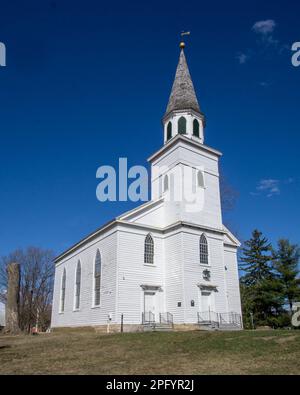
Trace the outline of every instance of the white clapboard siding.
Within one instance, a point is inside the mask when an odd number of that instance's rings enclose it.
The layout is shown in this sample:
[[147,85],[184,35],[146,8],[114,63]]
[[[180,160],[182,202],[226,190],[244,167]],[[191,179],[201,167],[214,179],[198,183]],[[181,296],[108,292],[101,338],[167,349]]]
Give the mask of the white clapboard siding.
[[220,199],[219,181],[218,160],[218,156],[212,152],[208,152],[204,149],[197,147],[191,147],[183,143],[178,143],[175,147],[163,154],[152,162],[152,168],[161,169],[161,175],[158,170],[156,175],[152,179],[153,200],[162,197],[162,188],[158,186],[162,183],[162,178],[166,173],[169,177],[169,189],[178,191],[186,190],[186,185],[183,186],[183,180],[182,176],[184,168],[198,168],[202,170],[204,174],[204,204],[196,211],[191,212],[186,209],[184,203],[173,202],[165,205],[165,215],[161,217],[165,225],[172,224],[179,220],[184,221],[191,222],[219,229],[222,229],[222,221]]
[[[214,308],[216,312],[234,311],[240,313],[240,305],[239,284],[236,257],[236,246],[224,245],[224,237],[221,233],[181,226],[170,232],[162,232],[152,229],[148,231],[145,227],[127,226],[123,223],[121,227],[116,227],[108,233],[100,236],[61,261],[56,266],[52,321],[52,327],[68,326],[103,325],[107,323],[108,313],[112,318],[112,323],[120,323],[122,313],[124,318],[124,324],[140,324],[144,307],[144,292],[142,286],[162,287],[157,294],[159,311],[173,313],[174,323],[197,323],[197,312],[201,310],[200,296],[201,292],[199,285],[205,283],[202,270],[209,269],[211,273],[210,284],[217,285],[214,294]],[[93,274],[96,252],[99,247],[101,253],[102,263],[101,290],[101,307],[93,307]],[[80,309],[74,312],[75,272],[79,258],[82,266]],[[145,238],[148,233],[152,235],[154,242],[154,265],[144,264],[144,248]],[[200,264],[199,251],[199,242],[202,232],[207,236],[209,256],[209,265]],[[62,274],[65,267],[67,272],[65,309],[64,313],[59,311]],[[194,307],[190,304],[194,300]]]
[[[221,237],[209,232],[196,232],[184,232],[184,285],[186,302],[185,315],[185,322],[197,322],[197,312],[201,310],[201,305],[200,296],[201,291],[199,287],[200,284],[210,284],[217,285],[217,288],[213,291],[214,302],[215,304],[214,311],[227,311],[225,299],[224,267],[223,262],[223,241]],[[199,248],[199,241],[202,233],[204,233],[207,239],[209,256],[207,265],[200,263]],[[211,272],[211,277],[208,283],[203,277],[203,271],[207,269]],[[194,301],[194,308],[191,304],[191,301]]]
[[[165,281],[166,303],[166,310],[173,314],[175,324],[176,323],[184,323],[184,290],[183,277],[182,242],[182,236],[181,232],[177,232],[174,234],[166,237],[164,241],[165,247],[165,268],[166,272]],[[181,303],[181,306],[178,306],[178,303]]]
[[[117,249],[117,232],[103,235],[96,241],[90,243],[86,246],[57,264],[55,274],[55,280],[52,319],[52,327],[98,325],[107,323],[108,314],[112,312],[112,319],[115,320],[116,292]],[[93,300],[94,265],[97,249],[99,249],[101,256],[101,288],[100,307],[93,307]],[[81,262],[81,281],[80,304],[78,311],[74,310],[75,300],[75,273],[78,260]],[[62,276],[64,267],[66,270],[66,286],[65,307],[64,312],[60,312],[60,301]]]
[[227,270],[225,271],[226,275],[227,290],[228,298],[228,311],[232,311],[241,314],[240,291],[239,286],[239,282],[238,267],[237,262],[236,249],[225,245],[224,249],[224,253],[225,265]]
[[[145,238],[148,232],[135,230],[135,231],[119,231],[118,254],[118,320],[123,313],[124,317],[124,323],[140,324],[142,317],[144,298],[143,290],[141,286],[146,284],[163,287],[164,283],[163,264],[163,242],[161,237],[154,232],[150,232],[154,242],[154,264],[144,264],[144,248]],[[160,307],[164,312],[164,304],[163,295],[160,295]]]

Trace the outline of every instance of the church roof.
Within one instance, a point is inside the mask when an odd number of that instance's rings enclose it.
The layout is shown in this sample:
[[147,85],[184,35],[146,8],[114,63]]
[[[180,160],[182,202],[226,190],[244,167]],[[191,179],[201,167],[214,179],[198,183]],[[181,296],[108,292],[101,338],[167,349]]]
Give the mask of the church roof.
[[190,74],[183,49],[181,49],[179,60],[174,81],[168,104],[166,111],[166,115],[172,111],[177,110],[182,110],[191,109],[200,113],[200,109]]

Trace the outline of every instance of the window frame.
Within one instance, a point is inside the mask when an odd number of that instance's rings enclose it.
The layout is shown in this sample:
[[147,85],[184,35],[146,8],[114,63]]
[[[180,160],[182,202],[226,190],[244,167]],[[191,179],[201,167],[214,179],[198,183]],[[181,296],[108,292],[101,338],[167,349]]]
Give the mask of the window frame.
[[[197,173],[197,187],[201,188],[205,188],[205,182],[204,175],[204,171],[198,170]],[[199,174],[201,174],[201,177],[202,185],[200,185],[199,180]]]
[[165,174],[163,177],[163,191],[164,193],[168,191],[169,191],[169,178],[168,174]]
[[[210,265],[209,258],[209,246],[207,236],[203,233],[202,233],[199,239],[199,257],[200,265],[204,265],[206,267]],[[202,241],[205,240],[205,242]]]
[[59,311],[60,313],[64,313],[65,311],[65,307],[66,289],[66,267],[65,269],[64,267],[63,272],[61,279],[61,283],[60,298],[60,302]]
[[[80,259],[77,262],[75,273],[75,282],[74,287],[75,285],[74,294],[74,312],[80,309],[81,288],[82,278],[82,267]],[[78,269],[80,273],[79,278],[79,283],[78,280]]]
[[166,140],[169,141],[172,137],[172,123],[170,120],[167,125],[167,134],[166,138],[167,136]]
[[[193,136],[199,138],[200,138],[200,121],[199,123],[198,119],[194,118],[193,123]],[[195,125],[197,125],[197,135],[195,132]]]
[[[144,265],[149,265],[153,266],[154,264],[154,240],[151,234],[152,233],[148,233],[145,238],[144,241]],[[150,251],[149,253],[149,249],[150,247]]]
[[[93,305],[92,303],[93,308],[97,308],[101,307],[101,290],[102,270],[102,257],[101,253],[99,249],[97,249],[96,254],[94,259],[93,272]],[[96,267],[98,254],[99,254],[100,260],[100,267],[99,276],[98,275],[96,278]],[[99,303],[96,304],[96,291],[99,292]],[[96,287],[96,279],[99,277],[99,290],[97,285],[97,289]]]
[[[177,124],[178,130],[178,134],[185,135],[187,134],[187,119],[183,116],[181,116],[178,120]],[[181,132],[181,127],[184,127],[184,132]],[[184,122],[181,126],[181,121]]]

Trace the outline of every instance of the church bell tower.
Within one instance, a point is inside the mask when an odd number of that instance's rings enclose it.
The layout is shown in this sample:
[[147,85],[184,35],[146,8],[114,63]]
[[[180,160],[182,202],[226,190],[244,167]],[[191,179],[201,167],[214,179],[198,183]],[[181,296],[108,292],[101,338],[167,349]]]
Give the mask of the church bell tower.
[[165,226],[178,222],[185,222],[222,230],[222,221],[220,195],[218,162],[222,153],[204,144],[205,117],[200,108],[184,53],[185,44],[180,42],[180,54],[175,76],[165,115],[162,120],[164,132],[164,145],[148,159],[151,164],[151,197],[153,201],[163,199],[164,209],[161,219]]

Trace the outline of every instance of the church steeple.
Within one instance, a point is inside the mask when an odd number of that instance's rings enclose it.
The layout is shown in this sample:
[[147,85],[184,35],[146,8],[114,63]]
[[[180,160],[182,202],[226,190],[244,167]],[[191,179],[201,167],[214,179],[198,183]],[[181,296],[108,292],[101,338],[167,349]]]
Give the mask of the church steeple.
[[168,104],[165,116],[172,111],[177,110],[183,110],[192,109],[198,112],[200,112],[198,101],[196,96],[192,80],[190,74],[183,48],[182,47],[180,54],[179,60],[173,85]]
[[185,134],[187,137],[199,139],[203,144],[204,140],[203,129],[205,126],[205,119],[200,109],[187,63],[184,51],[185,44],[181,41],[180,46],[181,50],[174,80],[165,115],[164,116],[163,121],[165,133],[165,143],[177,134]]

